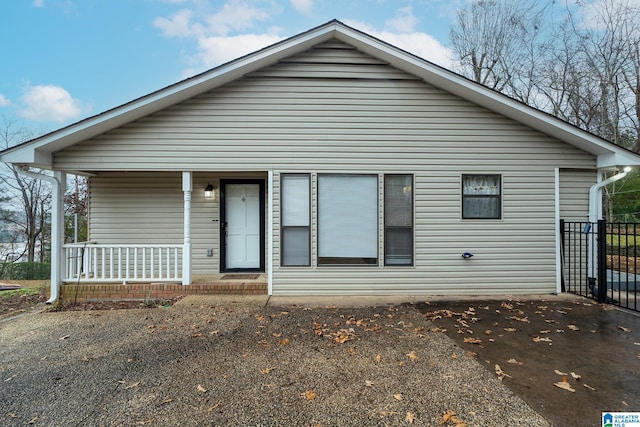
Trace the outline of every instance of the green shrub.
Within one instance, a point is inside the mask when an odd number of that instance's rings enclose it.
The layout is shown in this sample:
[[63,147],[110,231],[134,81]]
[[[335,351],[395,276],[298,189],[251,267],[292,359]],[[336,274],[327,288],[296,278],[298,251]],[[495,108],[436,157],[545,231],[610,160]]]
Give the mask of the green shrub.
[[50,263],[28,262],[18,262],[16,263],[9,263],[5,264],[0,267],[1,276],[0,278],[10,280],[46,280],[50,279]]

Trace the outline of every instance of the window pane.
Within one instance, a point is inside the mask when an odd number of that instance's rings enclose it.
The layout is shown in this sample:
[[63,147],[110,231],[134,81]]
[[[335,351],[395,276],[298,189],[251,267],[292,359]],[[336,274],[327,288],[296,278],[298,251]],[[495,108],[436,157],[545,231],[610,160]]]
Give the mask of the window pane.
[[500,175],[463,175],[463,195],[500,195]]
[[465,197],[463,200],[463,218],[467,219],[472,218],[479,218],[500,219],[500,199],[496,197]]
[[413,255],[412,228],[406,228],[389,228],[386,230],[385,243],[385,265],[412,265],[413,261]]
[[281,181],[282,216],[281,220],[282,226],[308,226],[310,217],[309,212],[310,201],[309,188],[309,175],[305,174],[282,174]]
[[305,266],[310,265],[310,254],[309,231],[309,227],[294,227],[290,228],[282,228],[282,258],[281,262],[283,266]]
[[319,262],[323,263],[321,258],[370,259],[377,259],[378,223],[378,187],[377,176],[367,175],[319,175],[318,180],[318,228]]
[[412,175],[385,175],[385,226],[412,226],[413,214],[412,203],[413,199],[412,190]]
[[462,219],[501,219],[501,175],[462,175],[462,190],[463,194],[462,199]]

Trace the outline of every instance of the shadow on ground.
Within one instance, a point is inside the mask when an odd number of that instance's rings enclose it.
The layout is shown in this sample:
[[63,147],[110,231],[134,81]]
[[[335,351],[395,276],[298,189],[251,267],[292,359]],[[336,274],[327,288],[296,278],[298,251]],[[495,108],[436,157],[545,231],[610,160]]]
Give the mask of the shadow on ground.
[[[473,352],[482,365],[499,376],[505,375],[502,381],[535,410],[557,426],[599,425],[602,411],[640,411],[640,316],[605,305],[599,305],[588,299],[579,297],[560,300],[555,298],[528,300],[508,299],[491,301],[435,302],[416,305],[420,310],[463,349],[462,353]],[[563,383],[575,392],[554,385]]]

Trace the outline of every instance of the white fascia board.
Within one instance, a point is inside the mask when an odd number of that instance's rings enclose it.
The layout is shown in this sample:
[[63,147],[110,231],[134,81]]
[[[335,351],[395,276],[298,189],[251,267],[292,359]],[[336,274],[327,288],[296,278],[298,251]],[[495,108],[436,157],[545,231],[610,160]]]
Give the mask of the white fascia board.
[[0,156],[0,162],[22,165],[27,165],[43,169],[51,169],[52,165],[52,154],[49,152],[43,152],[40,150],[31,149],[27,150],[18,150],[6,153]]
[[[305,50],[332,37],[337,24],[330,24],[276,44],[212,70],[175,84],[100,114],[8,150],[0,155],[1,162],[35,165],[37,151],[44,155],[53,153],[149,115],[208,91],[232,82],[249,73],[273,64],[286,57]],[[50,157],[45,164],[51,167],[52,161]]]

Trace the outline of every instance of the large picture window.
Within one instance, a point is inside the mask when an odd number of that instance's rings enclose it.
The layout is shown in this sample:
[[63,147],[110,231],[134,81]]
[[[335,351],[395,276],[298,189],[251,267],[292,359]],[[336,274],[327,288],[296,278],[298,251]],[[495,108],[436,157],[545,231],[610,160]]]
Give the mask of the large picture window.
[[462,219],[501,219],[501,175],[477,175],[462,175]]
[[318,265],[377,265],[378,255],[378,177],[373,175],[320,174],[318,178]]
[[412,175],[385,175],[384,181],[385,243],[385,265],[413,265],[413,179]]
[[310,266],[310,176],[306,174],[282,174],[281,179],[281,198],[282,202],[281,213],[281,266]]

